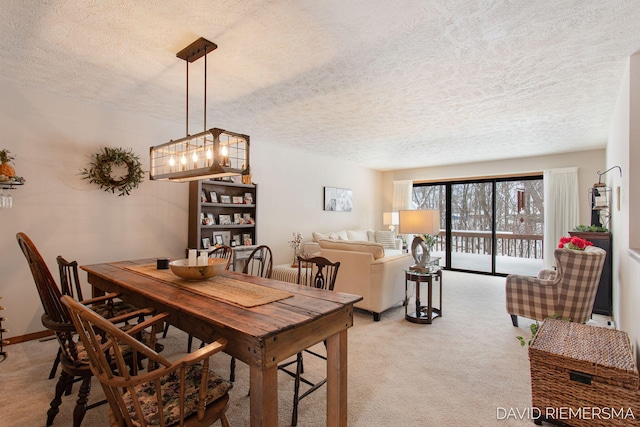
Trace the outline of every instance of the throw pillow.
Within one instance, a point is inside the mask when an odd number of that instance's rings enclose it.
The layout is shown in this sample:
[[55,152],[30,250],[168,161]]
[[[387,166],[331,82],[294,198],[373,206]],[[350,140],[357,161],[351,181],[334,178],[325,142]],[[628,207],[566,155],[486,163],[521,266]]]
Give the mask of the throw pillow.
[[375,231],[376,242],[377,242],[383,245],[384,248],[389,249],[396,249],[393,232],[389,231]]
[[318,232],[313,232],[312,234],[312,238],[314,242],[316,242],[322,239],[326,239],[330,237],[329,236]]
[[341,230],[341,231],[329,233],[329,239],[338,240],[349,240],[347,234],[346,230]]
[[348,240],[353,241],[368,241],[367,231],[365,230],[347,230],[347,232]]

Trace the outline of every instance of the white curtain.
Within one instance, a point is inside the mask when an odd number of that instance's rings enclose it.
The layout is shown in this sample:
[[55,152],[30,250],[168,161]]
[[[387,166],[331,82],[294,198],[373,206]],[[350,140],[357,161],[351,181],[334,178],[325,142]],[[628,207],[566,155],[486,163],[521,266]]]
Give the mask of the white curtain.
[[413,189],[413,180],[403,180],[401,181],[394,181],[393,184],[394,184],[392,206],[392,211],[396,212],[400,210],[409,210],[413,209],[413,203],[412,199]]
[[579,197],[577,167],[545,170],[543,174],[544,182],[544,247],[543,260],[545,268],[551,268],[555,263],[553,253],[561,237],[567,235],[579,222]]

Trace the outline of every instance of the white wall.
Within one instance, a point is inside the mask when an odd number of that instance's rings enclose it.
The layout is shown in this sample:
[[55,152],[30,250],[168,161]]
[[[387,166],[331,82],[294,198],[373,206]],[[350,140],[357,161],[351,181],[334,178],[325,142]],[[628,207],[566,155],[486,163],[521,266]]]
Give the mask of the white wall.
[[[607,148],[607,169],[619,165],[622,169],[622,178],[616,169],[606,175],[606,184],[612,188],[615,197],[617,187],[620,187],[620,199],[613,201],[611,228],[613,239],[613,291],[614,315],[618,328],[628,332],[637,356],[640,340],[640,313],[638,309],[640,302],[640,288],[638,281],[640,274],[640,261],[629,249],[640,247],[640,225],[637,219],[640,212],[640,177],[636,167],[640,158],[640,123],[630,118],[637,118],[640,113],[640,56],[636,55],[631,56],[619,93]],[[616,209],[619,201],[620,209]]]
[[510,175],[535,172],[541,172],[546,169],[570,167],[578,167],[578,174],[580,197],[580,224],[591,224],[588,190],[598,179],[597,171],[603,171],[605,166],[605,150],[601,149],[548,156],[543,156],[506,160],[416,169],[383,173],[383,187],[384,191],[383,204],[383,209],[390,209],[391,204],[394,180],[447,180],[463,178]]
[[[14,208],[0,210],[0,294],[6,320],[2,325],[11,331],[4,337],[19,336],[43,330],[40,320],[42,309],[29,269],[15,239],[16,233],[22,231],[31,237],[57,280],[56,256],[60,255],[83,264],[160,256],[183,257],[187,242],[188,184],[144,181],[130,196],[120,197],[103,191],[83,180],[78,173],[88,164],[89,156],[104,146],[132,148],[148,171],[148,148],[184,134],[184,122],[170,123],[134,114],[102,108],[98,105],[80,104],[70,99],[10,86],[0,82],[0,126],[4,131],[0,148],[6,148],[16,155],[14,166],[18,175],[26,177],[26,185],[12,191]],[[346,163],[283,149],[260,139],[259,135],[251,135],[253,180],[258,184],[259,205],[257,214],[258,242],[272,246],[276,263],[290,262],[292,251],[287,242],[294,231],[301,231],[307,240],[312,230],[327,231],[351,227],[380,227],[382,222],[379,196],[381,173]],[[350,213],[326,212],[322,211],[323,189],[325,185],[353,189],[355,209]]]

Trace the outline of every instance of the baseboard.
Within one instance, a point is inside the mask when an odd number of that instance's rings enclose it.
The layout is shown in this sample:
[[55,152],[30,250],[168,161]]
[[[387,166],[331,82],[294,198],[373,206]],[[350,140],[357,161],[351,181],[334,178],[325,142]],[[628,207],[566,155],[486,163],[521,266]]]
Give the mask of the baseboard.
[[9,338],[5,338],[5,345],[9,345],[39,339],[55,335],[54,334],[53,331],[47,330],[42,331],[19,336]]

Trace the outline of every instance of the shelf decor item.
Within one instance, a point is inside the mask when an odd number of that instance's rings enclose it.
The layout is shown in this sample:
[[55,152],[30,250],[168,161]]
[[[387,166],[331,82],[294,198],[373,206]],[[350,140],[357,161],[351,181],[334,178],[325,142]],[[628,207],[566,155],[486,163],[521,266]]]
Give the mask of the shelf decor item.
[[[88,179],[90,183],[98,184],[103,191],[114,193],[117,191],[119,196],[129,195],[132,190],[138,187],[143,180],[144,172],[138,156],[131,150],[126,150],[122,148],[116,148],[104,147],[97,153],[93,155],[88,170],[86,167],[81,173],[84,179]],[[126,169],[125,175],[117,175],[117,170],[122,168]]]
[[[216,49],[217,45],[203,38],[200,38],[175,55],[185,61],[187,66],[186,115],[186,137],[168,142],[150,148],[150,180],[167,180],[180,182],[245,175],[250,175],[249,152],[249,136],[217,128],[207,129],[206,119],[207,85],[206,55]],[[188,127],[189,122],[188,113],[188,93],[189,63],[195,61],[204,56],[204,131],[194,135],[190,135]]]
[[13,167],[9,164],[14,160],[15,156],[11,155],[10,151],[6,149],[2,149],[0,152],[0,175],[3,175],[8,178],[13,178],[15,175],[15,171]]

